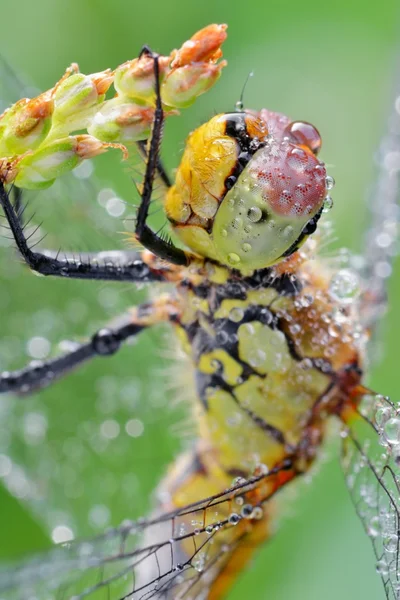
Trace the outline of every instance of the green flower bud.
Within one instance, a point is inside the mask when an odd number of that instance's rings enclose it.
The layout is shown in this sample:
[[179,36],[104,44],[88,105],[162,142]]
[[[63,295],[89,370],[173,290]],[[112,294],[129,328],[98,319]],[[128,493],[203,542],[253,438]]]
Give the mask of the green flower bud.
[[18,187],[29,189],[42,189],[50,186],[56,178],[73,169],[77,166],[85,159],[92,158],[107,151],[108,148],[115,147],[123,151],[125,157],[128,155],[125,147],[119,144],[110,144],[104,143],[89,135],[78,135],[64,138],[51,143],[33,153],[27,154],[20,160],[17,170],[18,172],[15,178],[15,182]]
[[[143,56],[127,62],[119,66],[115,71],[114,86],[117,92],[122,96],[124,96],[140,104],[155,105],[155,92],[154,59],[144,54]],[[171,59],[169,57],[159,56],[159,63],[160,81],[163,81],[168,70],[169,64]]]
[[86,128],[91,118],[98,108],[98,105],[103,102],[105,95],[113,80],[113,76],[109,70],[103,72],[90,75],[85,75],[81,73],[75,73],[61,79],[54,89],[54,107],[53,126],[58,135],[60,130],[66,133]]
[[21,100],[13,105],[10,109],[5,112],[0,119],[0,154],[5,155],[11,155],[22,154],[29,150],[34,150],[45,140],[51,128],[52,123],[53,103],[51,93],[46,92],[31,100],[27,99]]
[[222,68],[227,64],[223,60],[220,64],[215,64],[204,62],[190,64],[180,67],[174,69],[169,73],[161,87],[161,95],[163,103],[168,106],[178,108],[184,108],[193,104],[197,97],[210,89],[220,76]]
[[138,105],[126,98],[122,97],[116,97],[104,103],[100,110],[94,116],[88,128],[88,133],[105,142],[113,142],[128,143],[146,139],[149,137],[154,115],[154,109],[152,108]]

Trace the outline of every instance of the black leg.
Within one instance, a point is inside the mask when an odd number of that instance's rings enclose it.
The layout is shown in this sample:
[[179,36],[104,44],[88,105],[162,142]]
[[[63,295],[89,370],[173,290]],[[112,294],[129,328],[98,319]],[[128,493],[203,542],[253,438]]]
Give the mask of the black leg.
[[139,254],[134,252],[110,251],[77,255],[69,254],[65,255],[53,252],[35,252],[29,247],[21,221],[22,208],[20,206],[20,197],[17,193],[15,201],[20,208],[16,211],[3,184],[0,184],[0,202],[19,251],[27,265],[33,270],[43,275],[47,275],[92,280],[124,281],[139,282],[163,281],[164,279],[161,269],[151,269],[142,259]]
[[16,213],[18,217],[21,224],[22,225],[23,225],[23,221],[22,219],[23,215],[22,194],[22,189],[19,188],[15,186],[13,186],[12,190],[13,192],[14,200],[13,204],[15,213]]
[[[158,158],[157,163],[156,171],[159,178],[165,186],[167,188],[169,188],[173,185],[168,174],[160,158]],[[147,148],[147,143],[144,141],[137,141],[137,145],[139,152],[147,162],[148,157]]]
[[160,92],[159,69],[158,56],[151,53],[149,49],[145,47],[141,54],[146,53],[152,55],[154,62],[155,85],[156,97],[156,105],[151,138],[148,153],[140,205],[138,210],[136,226],[136,237],[141,244],[158,256],[174,264],[181,265],[187,265],[189,261],[187,256],[184,251],[176,247],[170,242],[160,237],[146,224],[152,195],[154,180],[159,162],[159,150],[162,134],[164,117]]
[[124,341],[135,336],[143,329],[161,320],[165,319],[165,315],[161,315],[152,310],[152,304],[146,304],[136,308],[136,316],[129,313],[121,317],[116,325],[100,329],[91,338],[87,343],[77,344],[75,349],[59,357],[45,361],[34,361],[23,369],[0,374],[0,393],[9,393],[26,394],[47,386],[92,358],[113,355],[118,351]]

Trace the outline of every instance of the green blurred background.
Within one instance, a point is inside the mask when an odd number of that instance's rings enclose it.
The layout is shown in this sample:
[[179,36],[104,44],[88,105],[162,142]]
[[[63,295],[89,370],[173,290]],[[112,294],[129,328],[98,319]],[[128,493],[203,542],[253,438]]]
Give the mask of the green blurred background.
[[[338,238],[327,252],[345,245],[362,252],[362,233],[367,228],[366,191],[374,176],[373,154],[382,133],[391,96],[399,39],[398,3],[394,0],[370,3],[363,0],[325,2],[273,1],[255,0],[240,3],[224,0],[209,2],[98,0],[21,0],[12,4],[3,0],[0,52],[25,79],[42,91],[53,85],[72,61],[78,62],[83,72],[95,72],[133,58],[145,42],[165,54],[210,22],[228,22],[230,34],[223,50],[229,64],[217,86],[167,125],[163,155],[169,169],[176,167],[188,132],[215,112],[233,109],[249,70],[255,72],[246,89],[245,104],[253,108],[267,107],[315,123],[324,137],[323,156],[337,182],[332,213]],[[138,343],[105,362],[100,359],[43,393],[26,400],[0,402],[0,470],[17,499],[4,488],[0,489],[0,557],[6,559],[48,547],[52,528],[61,523],[68,525],[77,537],[101,531],[105,526],[149,512],[151,493],[169,461],[188,440],[184,407],[175,402],[175,393],[168,390],[168,368],[172,351],[163,330],[146,332]],[[375,600],[385,597],[375,570],[372,550],[352,507],[338,464],[338,443],[333,441],[319,470],[307,486],[303,484],[290,505],[278,536],[260,552],[249,570],[237,584],[229,598],[318,600],[351,599]],[[5,239],[0,248],[0,333],[0,369],[21,367],[32,355],[32,340],[39,336],[48,339],[53,353],[62,339],[80,339],[145,295],[125,285],[49,280],[32,276],[19,264]],[[96,199],[98,184],[71,177],[45,194],[33,196],[29,210],[38,212],[34,222],[44,221],[48,247],[81,250],[125,247],[121,234],[133,212],[128,206],[122,216],[112,217]],[[383,338],[383,358],[370,375],[371,387],[398,399],[397,383],[400,271],[397,263],[390,285],[390,306]],[[126,201],[137,202],[128,170],[121,167],[116,155],[96,160],[96,178]],[[1,77],[0,98],[15,100],[10,78]],[[130,419],[137,419],[136,426],[140,436],[128,437],[123,426]],[[12,458],[14,477],[5,477],[8,467],[4,455]],[[98,433],[108,426],[113,435],[108,439]]]

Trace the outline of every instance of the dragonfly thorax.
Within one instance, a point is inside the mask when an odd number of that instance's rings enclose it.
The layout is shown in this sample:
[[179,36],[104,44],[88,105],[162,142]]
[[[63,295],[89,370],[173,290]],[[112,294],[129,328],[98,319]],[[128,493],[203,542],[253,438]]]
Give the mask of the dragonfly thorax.
[[[280,273],[276,268],[261,270],[249,277],[231,279],[227,268],[227,281],[192,287],[186,283],[182,290],[182,317],[178,325],[185,335],[187,348],[194,364],[200,419],[200,434],[216,451],[213,457],[226,474],[239,473],[250,476],[255,460],[272,467],[291,455],[308,469],[308,457],[314,457],[323,436],[327,417],[336,412],[341,401],[342,372],[349,368],[355,369],[358,383],[358,347],[330,334],[330,325],[325,317],[333,310],[326,282],[320,277],[318,269],[304,273],[300,265],[295,274]],[[354,324],[350,319],[345,329],[350,340]]]

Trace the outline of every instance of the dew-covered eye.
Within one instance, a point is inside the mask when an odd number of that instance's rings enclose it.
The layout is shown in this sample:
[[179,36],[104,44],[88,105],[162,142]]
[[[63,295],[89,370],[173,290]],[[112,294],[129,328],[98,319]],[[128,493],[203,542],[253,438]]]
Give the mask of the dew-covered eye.
[[[214,245],[219,261],[243,272],[267,267],[273,265],[296,251],[309,235],[313,233],[327,197],[329,185],[324,164],[315,156],[316,135],[311,135],[312,131],[317,132],[312,126],[308,129],[294,128],[295,123],[291,123],[292,129],[299,139],[295,141],[287,135],[280,139],[272,136],[253,156],[240,175],[235,184],[226,194],[215,215],[212,233]],[[300,133],[308,132],[308,142],[313,148],[305,144],[305,138],[300,139]]]
[[322,143],[320,135],[317,129],[310,123],[302,121],[293,121],[284,129],[284,136],[287,136],[291,142],[300,145],[306,145],[316,156],[320,150]]

